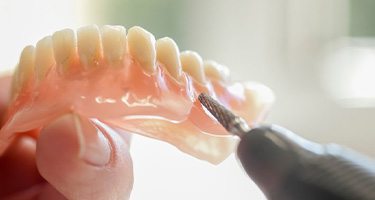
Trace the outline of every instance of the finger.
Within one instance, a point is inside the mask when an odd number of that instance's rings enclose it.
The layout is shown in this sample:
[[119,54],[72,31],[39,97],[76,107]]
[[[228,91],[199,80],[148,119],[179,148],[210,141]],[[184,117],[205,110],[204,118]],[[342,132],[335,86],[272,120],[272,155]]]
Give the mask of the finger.
[[11,78],[12,80],[11,76],[3,76],[5,77],[0,77],[0,128],[1,126],[2,120],[2,116],[4,115],[6,107],[10,98],[10,91]]
[[50,199],[57,200],[66,200],[66,198],[52,186],[48,183],[44,182],[33,186],[23,191],[12,194],[5,197],[1,197],[1,199],[12,200],[52,200]]
[[108,127],[98,122],[94,122],[90,120],[78,117],[77,115],[69,114],[58,119],[45,128],[41,133],[37,143],[37,166],[42,176],[53,186],[68,199],[125,199],[129,198],[133,183],[133,178],[132,163],[129,152],[128,145],[122,138]]
[[50,199],[57,200],[66,200],[66,198],[58,191],[52,186],[51,185],[47,183],[41,189],[41,191],[38,195],[37,194],[35,199],[42,200],[52,200]]
[[35,151],[36,147],[35,140],[32,138],[27,136],[17,137],[16,139],[5,153],[5,154],[0,157],[0,198],[22,192],[22,191],[27,190],[34,185],[41,183],[43,180],[39,174],[36,166],[35,159]]

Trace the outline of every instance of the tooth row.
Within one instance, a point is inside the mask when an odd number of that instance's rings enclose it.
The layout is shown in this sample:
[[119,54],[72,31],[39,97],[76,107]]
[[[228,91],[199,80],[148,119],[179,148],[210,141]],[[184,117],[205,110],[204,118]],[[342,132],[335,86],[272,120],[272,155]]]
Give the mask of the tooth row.
[[34,75],[35,52],[35,48],[32,46],[26,46],[23,50],[20,57],[20,60],[16,69],[16,71],[13,77],[13,84],[12,97],[16,96],[20,91],[21,87],[25,85],[30,84],[30,79],[35,76]]
[[203,62],[201,57],[198,53],[191,51],[183,51],[185,52],[181,52],[180,56],[182,67],[183,70],[191,76],[198,82],[202,84],[203,84],[206,82],[204,73],[203,68]]
[[[181,77],[183,71],[188,74],[199,83],[205,84],[207,78],[213,80],[226,80],[229,75],[228,69],[212,61],[203,62],[199,54],[192,51],[179,52],[178,46],[172,39],[167,37],[155,40],[154,36],[143,28],[137,26],[130,28],[127,35],[125,27],[119,26],[103,26],[100,30],[96,25],[79,28],[76,35],[72,29],[64,29],[42,39],[37,43],[35,49],[31,46],[26,47],[23,52],[20,61],[19,68],[20,80],[25,78],[25,74],[30,75],[31,71],[35,71],[35,76],[38,81],[42,81],[52,66],[56,65],[58,73],[66,74],[79,63],[78,67],[82,70],[88,70],[91,68],[99,67],[102,59],[112,66],[121,66],[121,62],[128,51],[139,64],[147,74],[152,74],[156,68],[156,60],[164,66],[171,76],[178,81]],[[22,69],[27,67],[27,70]]]
[[157,58],[160,63],[164,64],[165,67],[172,77],[176,78],[178,80],[180,79],[182,71],[180,58],[179,55],[179,50],[177,44],[170,38],[166,37],[157,40],[156,44]]
[[226,81],[228,80],[230,76],[230,72],[228,68],[225,66],[221,65],[214,61],[210,60],[204,62],[204,70],[206,77],[212,80],[222,81]]
[[78,53],[80,60],[81,66],[82,66],[86,69],[97,67],[99,66],[99,62],[102,58],[102,49],[100,32],[98,27],[96,26],[87,26],[85,27],[79,28],[77,32],[77,39]]
[[41,80],[45,77],[47,73],[55,63],[55,59],[53,49],[52,40],[51,36],[47,36],[39,41],[36,45],[35,56],[35,66],[36,79],[40,81]]
[[151,74],[155,71],[156,65],[155,66],[156,60],[155,39],[153,35],[141,27],[136,26],[129,29],[127,37],[128,41],[128,45],[130,54],[135,57],[135,58],[140,64],[147,73]]
[[126,30],[124,27],[120,26],[109,26],[107,25],[102,27],[101,31],[102,43],[104,58],[110,63],[119,64],[122,60],[126,52],[127,43],[126,36]]
[[52,36],[52,41],[54,49],[54,54],[58,69],[59,72],[63,74],[69,71],[69,67],[73,65],[74,65],[75,60],[77,60],[76,38],[73,30],[69,29],[65,29],[60,31],[55,32]]
[[243,83],[245,89],[244,92],[246,102],[244,106],[244,110],[248,111],[247,114],[253,122],[253,120],[259,120],[258,117],[265,117],[261,115],[267,114],[264,111],[268,111],[269,107],[273,104],[275,98],[273,93],[271,89],[264,85],[258,83],[250,82],[245,82],[247,83]]

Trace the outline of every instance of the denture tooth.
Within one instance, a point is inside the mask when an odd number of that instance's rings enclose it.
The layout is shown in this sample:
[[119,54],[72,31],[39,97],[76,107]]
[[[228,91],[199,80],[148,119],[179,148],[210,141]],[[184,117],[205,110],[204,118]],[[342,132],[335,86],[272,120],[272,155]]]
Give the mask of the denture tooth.
[[217,62],[210,60],[208,60],[204,62],[204,69],[206,77],[212,80],[226,81],[228,80],[230,76],[230,72],[228,68],[227,67],[217,63]]
[[205,84],[205,77],[203,69],[203,62],[201,57],[198,53],[191,51],[184,51],[186,52],[181,52],[180,56],[182,68],[183,70],[198,82],[202,84]]
[[173,77],[178,80],[180,79],[182,67],[181,69],[181,63],[179,55],[179,50],[177,45],[174,41],[174,40],[168,37],[164,37],[164,38],[159,39],[156,41],[156,45],[157,57],[158,61],[164,64],[164,65],[172,77]]
[[243,83],[245,89],[244,93],[246,100],[246,104],[244,108],[245,109],[246,109],[253,120],[264,117],[265,112],[267,112],[274,101],[274,95],[271,89],[264,85],[259,83],[251,82],[245,82],[247,83]]
[[102,50],[100,33],[98,28],[96,25],[94,25],[79,28],[77,31],[77,40],[78,52],[81,64],[82,65],[83,65],[85,69],[88,69],[99,66],[100,59],[102,58]]
[[54,54],[57,65],[58,71],[63,74],[67,72],[70,66],[76,61],[77,57],[76,40],[75,35],[73,30],[69,29],[65,29],[60,31],[55,32],[52,36],[52,41],[54,50]]
[[142,66],[146,73],[151,74],[155,71],[156,67],[155,64],[156,60],[155,39],[153,35],[141,27],[136,26],[129,29],[127,37],[128,41],[129,52],[139,63]]
[[48,72],[55,63],[54,53],[53,52],[52,40],[51,36],[47,36],[39,41],[36,45],[35,54],[35,71],[37,80],[43,80]]
[[35,47],[30,45],[24,48],[21,54],[18,66],[16,70],[14,83],[15,85],[14,89],[14,93],[17,94],[21,88],[25,85],[30,83],[30,81],[34,76],[35,53]]
[[104,58],[110,63],[114,63],[115,64],[121,62],[126,52],[126,47],[127,43],[126,38],[126,30],[124,27],[120,26],[110,26],[106,25],[101,28],[101,32],[103,49]]

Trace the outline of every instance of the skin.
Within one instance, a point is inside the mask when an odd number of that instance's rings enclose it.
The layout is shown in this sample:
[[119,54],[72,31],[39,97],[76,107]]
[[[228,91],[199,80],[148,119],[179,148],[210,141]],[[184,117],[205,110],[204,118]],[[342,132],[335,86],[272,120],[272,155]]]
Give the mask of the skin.
[[[18,135],[4,154],[0,155],[0,199],[15,199],[19,200],[38,199],[53,199],[57,200],[62,199],[129,199],[133,183],[133,175],[132,162],[129,153],[129,145],[130,139],[128,135],[124,133],[118,134],[118,131],[108,128],[103,128],[98,131],[88,119],[83,119],[81,125],[83,131],[79,132],[74,122],[74,114],[69,114],[59,118],[44,127],[38,137],[33,137],[33,134],[23,134]],[[8,104],[11,77],[0,77],[0,123]],[[87,150],[88,143],[95,148],[93,150]],[[82,143],[82,137],[85,143]]]

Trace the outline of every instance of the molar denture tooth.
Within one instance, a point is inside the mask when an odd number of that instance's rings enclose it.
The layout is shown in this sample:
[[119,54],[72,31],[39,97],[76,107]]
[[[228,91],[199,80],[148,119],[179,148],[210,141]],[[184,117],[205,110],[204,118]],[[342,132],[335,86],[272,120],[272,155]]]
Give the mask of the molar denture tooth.
[[156,58],[155,39],[153,35],[141,27],[135,26],[131,28],[130,28],[127,35],[129,52],[139,63],[143,68],[146,73],[151,74],[155,71],[156,67],[155,62],[156,62]]
[[101,32],[103,49],[104,59],[105,59],[110,63],[118,63],[123,60],[124,55],[125,57],[127,41],[126,38],[126,30],[124,27],[120,26],[112,26],[106,25],[101,28]]
[[157,39],[156,44],[157,58],[160,63],[163,63],[166,68],[172,77],[173,77],[177,80],[179,80],[181,76],[182,71],[180,58],[179,55],[179,50],[177,45],[174,41],[174,40],[168,37]]
[[92,26],[87,26],[79,28],[77,31],[77,40],[78,52],[81,64],[86,69],[88,69],[99,66],[99,63],[102,57],[102,50],[100,32],[97,26],[95,25],[90,25]]
[[57,69],[59,73],[65,74],[74,63],[77,59],[76,38],[73,30],[69,29],[66,29],[55,32],[52,36],[52,39],[54,51],[55,58],[57,65]]
[[273,93],[271,89],[264,85],[259,83],[253,82],[246,82],[241,84],[245,85],[244,86],[245,91],[244,92],[245,97],[247,101],[245,106],[244,109],[246,109],[251,116],[253,120],[256,120],[255,117],[260,117],[262,118],[265,113],[261,112],[267,111],[269,107],[273,104],[275,98]]
[[227,81],[229,81],[228,80],[230,76],[230,72],[228,68],[216,62],[211,60],[206,60],[208,61],[204,61],[204,69],[206,77],[207,77],[212,80]]
[[29,81],[33,79],[34,74],[35,54],[35,50],[34,46],[31,46],[31,45],[24,48],[21,54],[18,66],[15,73],[14,78],[15,87],[14,88],[14,94],[17,94],[24,85],[29,83]]
[[55,63],[55,60],[53,50],[52,40],[51,36],[47,36],[42,39],[36,44],[35,55],[35,67],[36,79],[40,81],[43,80],[48,72]]
[[181,52],[180,56],[182,68],[183,70],[198,82],[202,84],[205,84],[206,81],[203,69],[203,62],[201,57],[198,53],[191,51],[183,51],[185,52]]

